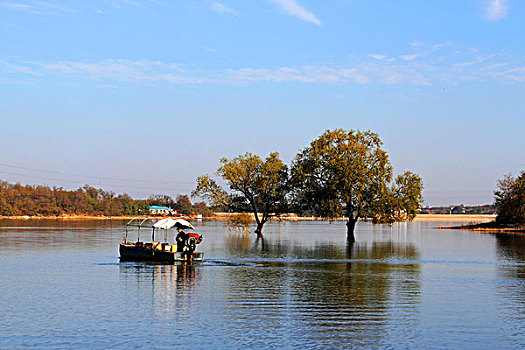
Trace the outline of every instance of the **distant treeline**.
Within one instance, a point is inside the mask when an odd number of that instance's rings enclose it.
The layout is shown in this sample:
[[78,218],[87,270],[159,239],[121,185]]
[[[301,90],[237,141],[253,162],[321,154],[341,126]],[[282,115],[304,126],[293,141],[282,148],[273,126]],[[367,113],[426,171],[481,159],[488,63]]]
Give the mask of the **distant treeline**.
[[420,212],[422,214],[492,214],[499,211],[497,205],[488,205],[490,204],[483,205],[469,206],[465,206],[462,204],[460,205],[445,206],[435,207],[423,207]]
[[198,213],[209,216],[213,213],[204,202],[192,203],[187,195],[178,195],[175,200],[166,195],[152,195],[147,199],[136,200],[125,194],[117,195],[113,192],[95,188],[88,185],[74,190],[66,190],[60,187],[55,187],[14,184],[0,180],[0,216],[20,216],[24,215],[33,216],[87,215],[119,216],[123,215],[127,216],[147,214],[151,205],[167,206],[173,209],[181,209],[184,214],[190,215]]

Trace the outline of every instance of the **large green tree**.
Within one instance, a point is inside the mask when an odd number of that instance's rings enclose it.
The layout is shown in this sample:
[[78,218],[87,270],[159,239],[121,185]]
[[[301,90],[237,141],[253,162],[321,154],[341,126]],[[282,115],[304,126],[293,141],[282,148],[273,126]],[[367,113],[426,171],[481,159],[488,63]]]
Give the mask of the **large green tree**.
[[382,143],[378,135],[370,131],[360,131],[336,129],[332,131],[328,130],[297,155],[292,164],[291,179],[296,210],[303,213],[308,212],[314,215],[331,218],[342,217],[348,218],[347,225],[348,241],[355,241],[354,231],[357,220],[361,218],[369,218],[377,222],[391,222],[399,220],[412,220],[421,202],[422,181],[418,175],[408,172],[398,176],[392,185],[393,172],[386,152],[381,149]]
[[515,178],[510,175],[507,175],[502,179],[498,181],[498,189],[495,193],[495,205],[497,206],[498,210],[497,222],[505,224],[525,223],[525,171],[522,171],[520,175]]
[[217,171],[217,176],[226,182],[228,188],[221,187],[216,180],[208,175],[200,176],[197,180],[197,185],[192,195],[207,199],[212,206],[223,206],[234,212],[252,212],[257,225],[255,232],[258,236],[262,237],[263,225],[273,216],[278,216],[287,211],[287,205],[286,196],[288,192],[287,182],[288,178],[288,169],[279,158],[279,153],[273,152],[264,161],[257,155],[247,153],[232,159],[224,158],[220,160],[221,164]]

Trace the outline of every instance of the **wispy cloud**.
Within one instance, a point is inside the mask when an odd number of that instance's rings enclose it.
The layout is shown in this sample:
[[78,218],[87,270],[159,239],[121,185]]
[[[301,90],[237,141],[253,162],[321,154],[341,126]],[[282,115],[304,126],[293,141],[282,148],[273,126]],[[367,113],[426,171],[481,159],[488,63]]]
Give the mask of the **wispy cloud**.
[[384,60],[388,57],[386,55],[374,54],[369,54],[368,56],[373,58],[377,60]]
[[14,11],[29,13],[29,14],[46,15],[60,14],[77,13],[77,11],[71,8],[54,2],[30,0],[20,1],[0,1],[0,7],[6,9]]
[[197,72],[192,72],[195,74],[187,74],[187,72],[180,64],[143,60],[139,61],[121,60],[106,60],[101,62],[77,62],[67,61],[52,63],[35,63],[34,68],[46,74],[57,74],[63,76],[74,76],[82,78],[86,78],[95,81],[107,81],[117,83],[162,83],[185,84],[193,84],[211,82],[211,79]]
[[485,18],[490,21],[497,21],[502,19],[506,17],[508,9],[508,4],[507,0],[487,0],[485,11]]
[[161,0],[95,0],[82,2],[70,2],[54,0],[0,0],[0,9],[4,9],[28,14],[39,15],[57,15],[78,14],[84,12],[93,12],[100,14],[105,14],[107,10],[123,10],[133,8],[147,9],[166,4]]
[[207,50],[205,51],[215,54],[219,53],[218,52],[218,50],[207,46],[203,48],[205,49],[203,50]]
[[392,62],[395,61],[395,58],[380,54],[369,54],[368,57],[370,57],[376,60],[388,62]]
[[90,83],[100,86],[126,86],[133,84],[156,86],[169,84],[173,85],[196,84],[241,85],[264,83],[330,84],[335,85],[348,84],[360,86],[402,85],[423,87],[450,84],[455,85],[467,82],[525,84],[525,57],[510,55],[506,53],[481,53],[476,49],[456,49],[452,46],[438,44],[427,47],[422,45],[426,53],[430,48],[432,53],[415,60],[391,59],[392,55],[382,54],[371,54],[343,64],[294,65],[269,68],[253,67],[242,67],[215,69],[196,69],[178,63],[148,60],[107,60],[92,62],[61,61],[57,62],[19,62],[0,60],[0,72],[6,78],[37,82]]
[[19,26],[8,22],[1,22],[0,20],[0,26],[10,28],[19,28]]
[[444,47],[451,45],[451,42],[447,41],[446,42],[440,43],[434,45],[428,46],[423,43],[419,42],[412,42],[410,45],[417,48],[417,52],[411,54],[407,54],[399,56],[402,60],[409,61],[411,61],[417,59],[421,57],[427,56]]
[[321,26],[322,22],[311,12],[307,10],[294,0],[269,0],[272,2],[280,6],[284,11],[290,15],[311,23]]
[[237,16],[238,12],[232,8],[229,7],[218,1],[210,1],[209,4],[210,9],[220,14],[227,14]]

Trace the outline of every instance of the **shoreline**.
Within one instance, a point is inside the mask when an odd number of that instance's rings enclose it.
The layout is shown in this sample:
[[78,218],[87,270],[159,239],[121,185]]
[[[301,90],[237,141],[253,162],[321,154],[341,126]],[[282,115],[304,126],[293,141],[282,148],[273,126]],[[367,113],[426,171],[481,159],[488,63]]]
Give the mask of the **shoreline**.
[[481,233],[496,233],[519,234],[525,234],[525,224],[500,224],[493,221],[491,222],[483,222],[475,224],[473,223],[465,225],[444,227],[440,227],[440,229],[455,229],[467,231],[473,231]]
[[[491,214],[490,215],[482,214],[418,214],[413,221],[437,221],[483,223],[491,222],[495,220],[496,216]],[[31,220],[35,219],[40,220],[111,220],[130,220],[136,216],[115,216],[93,215],[72,215],[50,216],[33,216],[24,215],[20,216],[0,216],[0,220],[4,219],[17,220]],[[272,218],[271,221],[346,221],[346,218],[339,218],[331,219],[319,217],[301,217],[291,214],[284,215],[279,218]],[[235,213],[217,213],[213,216],[200,218],[203,220],[226,220]],[[197,216],[189,216],[189,219],[194,220],[198,220]]]

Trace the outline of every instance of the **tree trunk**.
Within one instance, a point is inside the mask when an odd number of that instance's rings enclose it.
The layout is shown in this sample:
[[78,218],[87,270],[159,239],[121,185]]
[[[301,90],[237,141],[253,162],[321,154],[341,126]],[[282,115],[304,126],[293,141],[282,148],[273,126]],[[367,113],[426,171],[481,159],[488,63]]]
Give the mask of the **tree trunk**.
[[355,225],[357,221],[357,219],[349,218],[349,219],[346,225],[347,225],[347,242],[350,243],[354,243],[355,241],[355,237],[354,233]]
[[255,231],[253,231],[257,234],[257,238],[263,238],[262,229],[263,231],[264,222],[258,222],[257,225],[257,227]]

